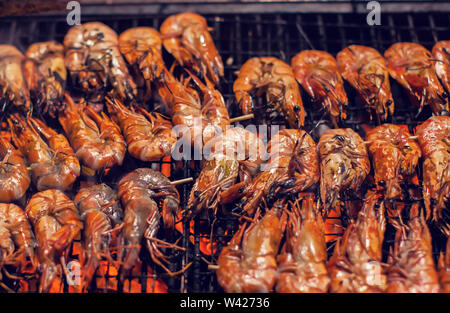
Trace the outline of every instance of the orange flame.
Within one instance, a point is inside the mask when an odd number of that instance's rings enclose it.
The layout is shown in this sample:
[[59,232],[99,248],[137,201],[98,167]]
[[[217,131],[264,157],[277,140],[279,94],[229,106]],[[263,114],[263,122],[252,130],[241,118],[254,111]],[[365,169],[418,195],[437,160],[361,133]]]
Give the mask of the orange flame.
[[[98,269],[97,272],[98,277],[96,279],[96,285],[98,289],[103,290],[117,290],[118,288],[118,279],[117,281],[118,272],[117,268],[110,264],[109,263],[109,267],[107,261],[101,261]],[[106,276],[109,276],[109,279],[106,279]]]
[[343,229],[342,228],[342,223],[340,219],[339,218],[341,215],[341,210],[340,205],[336,205],[336,210],[331,210],[328,215],[327,219],[324,221],[325,235],[325,241],[328,242],[332,241],[337,240],[340,236],[336,234],[342,233]]
[[162,160],[163,162],[161,166],[161,171],[166,177],[170,177],[171,173],[171,156],[169,155],[167,156],[165,156]]
[[[200,251],[204,254],[207,255],[213,255],[217,253],[217,242],[209,240],[211,239],[207,237],[200,237],[199,246]],[[189,237],[190,241],[194,246],[195,242],[195,237],[191,234],[194,234],[194,221],[192,220],[191,219],[189,227],[189,231],[191,235]],[[182,234],[183,234],[183,223],[180,222],[175,225],[176,230]],[[182,220],[182,216],[181,211],[178,215],[178,220]]]
[[[7,131],[0,131],[0,137],[6,139],[9,143],[11,140],[11,133]],[[0,125],[0,126],[2,129],[6,129],[7,128],[7,124],[4,122],[3,121]]]
[[[160,279],[158,279],[151,267],[147,267],[146,278],[146,285],[144,289],[139,278],[129,279],[124,279],[123,292],[128,293],[140,293],[144,290],[148,293],[167,293],[169,287]],[[118,292],[118,288],[119,272],[117,267],[105,260],[101,260],[95,276],[95,280],[98,291]],[[37,277],[32,279],[19,281],[19,292],[37,292],[39,285],[39,280]],[[50,288],[49,293],[61,293],[65,292],[64,288],[65,276],[63,273],[54,280]],[[68,262],[79,259],[83,249],[81,242],[75,241],[72,247],[72,253],[73,259],[67,260]],[[82,267],[78,277],[80,283],[76,285],[69,285],[67,291],[69,293],[79,293],[83,292]],[[132,277],[140,277],[142,274],[141,268],[142,266],[141,262],[137,262],[135,267],[133,268]]]

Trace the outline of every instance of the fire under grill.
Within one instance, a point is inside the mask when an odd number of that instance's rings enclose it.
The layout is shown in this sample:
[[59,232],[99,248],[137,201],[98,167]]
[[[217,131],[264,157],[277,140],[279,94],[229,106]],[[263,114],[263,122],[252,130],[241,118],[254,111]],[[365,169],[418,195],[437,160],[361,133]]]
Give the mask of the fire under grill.
[[[383,53],[394,42],[409,41],[420,43],[430,50],[436,41],[450,39],[450,16],[448,12],[388,13],[381,15],[381,26],[369,26],[366,21],[366,14],[353,13],[282,13],[268,14],[264,13],[202,14],[213,29],[211,33],[225,65],[225,75],[221,82],[220,89],[228,105],[231,118],[239,115],[232,90],[235,74],[245,61],[254,56],[274,56],[289,63],[292,57],[302,50],[309,49],[325,50],[335,56],[342,49],[351,44],[358,44],[370,46]],[[206,216],[198,217],[191,223],[179,221],[176,232],[166,233],[161,228],[158,238],[172,242],[177,241],[184,250],[165,249],[170,262],[169,269],[176,271],[190,264],[189,268],[181,274],[171,277],[151,261],[145,249],[141,251],[142,267],[119,280],[117,269],[104,260],[93,281],[93,290],[97,292],[222,292],[217,282],[214,266],[222,248],[231,238],[238,225],[238,218],[232,214],[234,207],[227,207],[215,216],[211,212]],[[0,19],[0,38],[6,43],[16,45],[23,53],[29,45],[35,42],[51,40],[62,41],[69,28],[65,15],[38,16],[24,18],[18,17]],[[112,169],[96,179],[115,187],[122,176],[138,167],[169,168],[171,181],[189,177],[197,178],[201,170],[200,161],[163,161],[150,164],[133,159],[127,156],[122,167]],[[97,21],[103,22],[119,33],[129,28],[139,26],[147,26],[158,28],[168,15],[157,14],[135,15],[83,15],[82,22]],[[419,121],[425,120],[432,115],[427,106],[418,117],[404,90],[395,81],[391,80],[392,90],[396,105],[395,113],[389,122],[407,125],[411,134]],[[346,89],[349,99],[348,118],[339,126],[350,127],[364,137],[365,125],[376,125],[376,121],[370,120],[356,93],[346,84]],[[305,129],[311,132],[316,142],[318,141],[315,131],[323,113],[314,108],[306,93],[302,92],[307,117]],[[5,277],[4,281],[12,290],[22,292],[36,292],[36,282],[11,280]],[[436,260],[444,248],[445,239],[432,227]],[[178,186],[183,208],[185,208],[193,182]],[[385,241],[385,261],[394,237],[393,228],[388,224]],[[64,278],[60,283],[58,292],[77,292]],[[329,216],[327,222],[339,222],[345,226],[348,216]],[[69,258],[77,261],[80,242],[75,241]],[[331,255],[335,238],[343,233],[327,233]],[[413,202],[421,199],[409,199],[403,202],[405,216]],[[418,166],[418,180],[423,177]],[[171,62],[170,56],[164,55],[167,62]],[[351,197],[346,201],[361,201]],[[363,188],[371,187],[366,184]]]

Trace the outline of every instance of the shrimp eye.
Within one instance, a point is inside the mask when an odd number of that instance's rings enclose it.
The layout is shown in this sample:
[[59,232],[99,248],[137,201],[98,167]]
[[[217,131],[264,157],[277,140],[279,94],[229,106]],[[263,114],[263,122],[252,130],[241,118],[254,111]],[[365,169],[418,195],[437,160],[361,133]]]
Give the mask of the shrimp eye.
[[445,98],[449,97],[449,93],[447,92],[443,92],[442,97]]
[[338,140],[343,142],[344,140],[345,142],[345,137],[341,135],[337,135],[333,138],[339,139]]
[[297,105],[296,106],[295,105],[293,109],[295,110],[293,111],[299,111],[300,109],[301,108]]
[[392,105],[393,101],[392,100],[388,100],[386,103],[386,106],[388,106]]

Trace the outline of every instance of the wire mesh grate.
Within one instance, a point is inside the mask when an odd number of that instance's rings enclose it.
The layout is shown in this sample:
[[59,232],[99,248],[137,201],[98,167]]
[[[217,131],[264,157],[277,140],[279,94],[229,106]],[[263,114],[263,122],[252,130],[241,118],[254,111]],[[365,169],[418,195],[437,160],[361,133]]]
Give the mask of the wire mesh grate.
[[[289,13],[263,14],[204,14],[212,31],[213,38],[225,64],[225,74],[220,87],[229,109],[231,116],[240,115],[234,102],[233,83],[236,77],[235,73],[247,59],[256,56],[273,56],[290,63],[291,58],[301,50],[310,49],[325,50],[335,56],[340,50],[351,44],[357,44],[371,46],[382,53],[393,43],[403,41],[418,42],[430,50],[436,41],[450,39],[450,15],[446,12],[435,12],[431,13],[396,13],[382,14],[380,26],[368,26],[365,14],[345,13],[323,13],[293,14]],[[177,277],[169,277],[159,270],[147,274],[148,256],[143,255],[145,271],[135,277],[127,278],[140,280],[142,293],[154,291],[147,284],[147,279],[162,279],[167,285],[169,292],[217,292],[221,290],[216,280],[215,271],[208,268],[208,264],[214,264],[223,245],[230,239],[237,224],[236,219],[225,214],[215,220],[213,216],[206,218],[195,218],[193,233],[185,221],[180,243],[186,250],[174,257],[171,269],[179,269],[192,262],[191,268]],[[55,40],[61,42],[69,28],[64,16],[37,16],[26,18],[5,18],[0,20],[0,40],[4,43],[15,44],[23,53],[30,44],[40,41]],[[146,26],[158,28],[167,15],[117,15],[113,16],[97,15],[82,15],[82,22],[97,21],[103,22],[119,33],[131,27]],[[432,112],[425,110],[417,119],[404,90],[392,80],[392,89],[396,103],[396,111],[391,121],[396,124],[407,124],[411,132],[418,122],[429,117]],[[348,119],[339,126],[352,128],[363,135],[362,123],[372,123],[366,118],[360,119],[366,113],[356,93],[346,85],[349,101]],[[171,180],[198,176],[201,170],[199,162],[186,162],[181,163],[171,162]],[[321,116],[306,99],[305,106],[307,112],[306,129],[312,129]],[[178,187],[183,207],[186,207],[192,183]],[[201,249],[201,242],[205,239],[213,239],[217,244],[215,250],[208,253]],[[123,173],[127,173],[139,165],[149,165],[132,162],[123,162],[131,166],[119,170]],[[117,177],[111,180],[111,185],[115,185],[121,173],[116,173]],[[205,229],[205,225],[214,227],[211,238],[211,232]],[[124,285],[114,291],[127,291]],[[442,247],[439,243],[435,248],[437,254]],[[105,279],[114,279],[112,275],[107,274]],[[389,248],[390,236],[386,241]],[[105,288],[101,292],[112,291]]]

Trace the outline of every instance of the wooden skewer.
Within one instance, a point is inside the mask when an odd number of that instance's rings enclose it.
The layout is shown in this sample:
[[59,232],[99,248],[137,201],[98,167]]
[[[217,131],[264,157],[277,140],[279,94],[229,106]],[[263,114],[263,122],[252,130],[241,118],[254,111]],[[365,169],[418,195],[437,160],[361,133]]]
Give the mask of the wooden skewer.
[[246,120],[254,118],[254,114],[252,113],[250,114],[248,114],[233,118],[230,119],[230,123],[233,123]]
[[174,185],[178,185],[190,182],[194,181],[193,180],[193,178],[192,177],[188,177],[188,178],[181,179],[179,180],[173,181],[169,184]]
[[218,270],[219,268],[219,266],[217,265],[210,264],[209,266],[208,264],[208,269],[213,270]]

